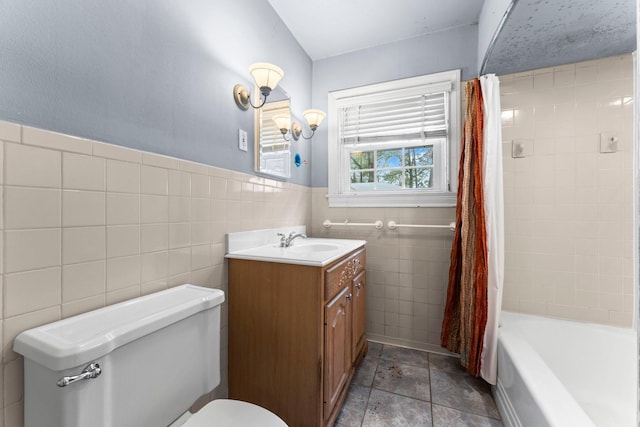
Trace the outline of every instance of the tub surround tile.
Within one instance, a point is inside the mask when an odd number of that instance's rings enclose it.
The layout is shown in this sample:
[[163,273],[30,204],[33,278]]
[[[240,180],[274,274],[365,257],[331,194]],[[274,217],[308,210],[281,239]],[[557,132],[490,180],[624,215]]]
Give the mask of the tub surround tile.
[[[534,73],[534,85],[516,85],[516,75],[501,76],[501,81],[512,82],[501,96],[503,112],[520,114],[511,121],[503,121],[503,139],[531,139],[534,146],[533,154],[525,158],[511,159],[509,150],[505,150],[505,229],[507,269],[519,269],[519,274],[505,281],[506,306],[517,311],[608,324],[618,324],[626,314],[628,327],[632,326],[632,317],[619,303],[622,292],[616,277],[620,277],[622,253],[628,252],[632,246],[631,219],[633,214],[632,191],[632,149],[633,115],[626,111],[625,97],[633,98],[633,89],[629,84],[633,71],[631,54],[551,68],[553,80],[543,78],[544,73]],[[600,153],[600,133],[615,131],[620,139],[617,153]],[[585,303],[585,298],[575,298],[579,291],[595,291],[594,275],[608,276],[598,283],[597,303]],[[564,243],[562,254],[557,244],[537,245],[526,240],[533,236],[551,238]],[[546,283],[548,288],[542,294],[531,290],[535,283]],[[542,273],[549,273],[550,281],[534,280]],[[532,107],[534,112],[534,121],[526,120]],[[575,279],[567,281],[566,272],[575,273]],[[523,217],[522,213],[535,215]]]

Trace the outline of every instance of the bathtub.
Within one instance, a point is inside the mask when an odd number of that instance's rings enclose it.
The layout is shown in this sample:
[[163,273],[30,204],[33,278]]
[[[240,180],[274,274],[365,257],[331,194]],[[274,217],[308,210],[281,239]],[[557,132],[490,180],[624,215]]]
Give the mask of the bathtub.
[[493,393],[505,426],[510,427],[595,427],[636,427],[637,359],[635,330],[567,321],[502,311],[498,344],[498,378]]

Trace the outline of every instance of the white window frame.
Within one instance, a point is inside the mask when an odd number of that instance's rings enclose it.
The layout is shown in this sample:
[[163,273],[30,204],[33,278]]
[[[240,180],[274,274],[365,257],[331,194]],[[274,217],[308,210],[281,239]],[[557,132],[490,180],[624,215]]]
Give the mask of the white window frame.
[[[457,165],[459,160],[461,128],[460,123],[460,69],[443,72],[332,92],[328,96],[328,199],[330,207],[448,207],[456,205],[457,180]],[[447,180],[443,185],[444,191],[416,190],[405,189],[400,191],[355,191],[350,188],[349,169],[349,157],[344,155],[345,149],[340,146],[338,120],[338,111],[343,106],[360,104],[365,100],[387,97],[390,92],[429,90],[429,87],[437,88],[444,85],[450,86],[449,107],[449,120],[447,134],[448,147],[444,162],[443,173],[439,179]]]

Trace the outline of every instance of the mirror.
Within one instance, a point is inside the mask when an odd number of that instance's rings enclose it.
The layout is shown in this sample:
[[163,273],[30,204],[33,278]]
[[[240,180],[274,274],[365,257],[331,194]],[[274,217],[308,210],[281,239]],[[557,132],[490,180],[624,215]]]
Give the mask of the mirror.
[[[255,171],[261,174],[283,179],[288,179],[291,175],[291,160],[290,141],[286,141],[283,137],[281,132],[272,118],[278,114],[290,114],[290,100],[287,94],[281,88],[277,87],[272,92],[263,107],[255,110]],[[253,93],[260,93],[256,91]]]

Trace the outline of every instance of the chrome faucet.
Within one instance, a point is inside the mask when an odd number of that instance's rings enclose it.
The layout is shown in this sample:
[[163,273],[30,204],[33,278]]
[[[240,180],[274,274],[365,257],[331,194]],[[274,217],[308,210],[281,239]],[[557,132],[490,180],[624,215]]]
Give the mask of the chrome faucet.
[[293,244],[293,240],[299,237],[303,238],[307,238],[306,234],[300,233],[291,232],[288,236],[284,236],[286,235],[282,233],[277,233],[278,236],[280,236],[280,247],[289,247]]

